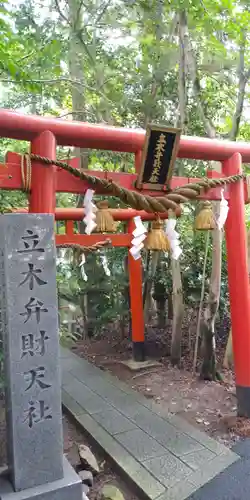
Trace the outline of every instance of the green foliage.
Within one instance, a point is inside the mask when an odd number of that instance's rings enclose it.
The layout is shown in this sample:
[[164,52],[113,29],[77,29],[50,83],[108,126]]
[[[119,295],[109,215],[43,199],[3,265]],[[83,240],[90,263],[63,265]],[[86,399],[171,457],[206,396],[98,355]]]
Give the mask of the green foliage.
[[[126,249],[105,249],[92,254],[91,252],[86,255],[86,262],[83,268],[77,265],[72,252],[63,260],[61,260],[58,266],[58,284],[59,296],[74,304],[80,304],[84,311],[84,297],[87,297],[87,308],[86,313],[88,325],[96,333],[100,332],[102,328],[114,321],[121,320],[125,321],[128,317],[128,298],[127,289],[128,283],[126,275],[124,271],[124,260],[126,253]],[[87,275],[87,281],[84,280],[84,275]],[[106,270],[107,265],[108,271]]]
[[69,349],[80,339],[79,335],[75,335],[71,333],[72,334],[69,333],[67,328],[63,326],[61,326],[59,332],[59,339],[61,346]]

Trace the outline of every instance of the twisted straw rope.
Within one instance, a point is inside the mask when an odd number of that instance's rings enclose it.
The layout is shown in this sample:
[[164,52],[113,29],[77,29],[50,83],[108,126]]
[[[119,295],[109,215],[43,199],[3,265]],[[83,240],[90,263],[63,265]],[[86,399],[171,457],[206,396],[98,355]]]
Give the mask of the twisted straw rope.
[[68,249],[66,248],[71,248],[76,250],[80,250],[83,253],[90,251],[96,251],[102,248],[111,244],[111,240],[109,239],[107,239],[102,242],[98,242],[94,244],[91,246],[84,246],[79,244],[73,243],[66,243],[56,244],[56,247],[60,249],[61,248]]
[[164,213],[170,209],[176,211],[180,203],[183,203],[196,198],[200,195],[202,191],[207,191],[212,188],[233,183],[246,178],[246,174],[239,174],[228,177],[217,179],[203,179],[198,182],[186,184],[171,191],[163,196],[153,197],[148,195],[144,195],[136,191],[131,191],[120,186],[111,180],[101,179],[87,173],[71,167],[68,163],[50,159],[33,153],[29,155],[31,160],[35,160],[48,165],[54,165],[64,170],[78,178],[85,181],[94,189],[99,188],[108,194],[118,198],[129,206],[137,210],[144,210],[151,213]]
[[32,172],[31,159],[29,154],[25,154],[21,156],[21,175],[22,179],[23,187],[26,192],[30,192],[31,188],[31,180]]

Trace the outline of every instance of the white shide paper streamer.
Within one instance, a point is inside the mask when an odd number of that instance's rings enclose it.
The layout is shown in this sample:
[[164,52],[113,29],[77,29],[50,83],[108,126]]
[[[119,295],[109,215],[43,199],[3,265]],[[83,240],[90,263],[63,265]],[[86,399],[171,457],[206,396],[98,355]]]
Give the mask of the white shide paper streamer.
[[136,227],[134,231],[132,232],[133,236],[132,242],[132,246],[129,250],[130,253],[136,261],[137,260],[141,257],[141,250],[142,250],[144,246],[143,241],[145,240],[146,236],[147,230],[143,224],[140,216],[137,216],[133,218]]

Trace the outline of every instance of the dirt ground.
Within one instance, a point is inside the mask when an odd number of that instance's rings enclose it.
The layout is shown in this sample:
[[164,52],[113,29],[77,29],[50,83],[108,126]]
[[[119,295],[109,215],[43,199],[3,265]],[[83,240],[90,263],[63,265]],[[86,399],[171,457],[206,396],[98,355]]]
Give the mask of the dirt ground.
[[[232,372],[223,370],[219,371],[223,377],[223,383],[201,381],[198,376],[193,376],[190,368],[192,364],[186,348],[183,358],[181,369],[173,368],[170,364],[167,354],[168,348],[161,339],[161,335],[152,337],[148,344],[148,351],[151,355],[150,358],[154,358],[161,362],[161,366],[134,373],[120,363],[132,357],[132,345],[125,339],[117,338],[116,332],[106,332],[102,337],[78,342],[72,348],[75,353],[86,358],[100,368],[109,371],[138,391],[162,406],[166,411],[178,414],[191,423],[226,445],[230,446],[238,439],[239,435],[250,435],[250,422],[236,420],[236,400],[234,380]],[[218,358],[222,359],[223,349],[218,348]]]

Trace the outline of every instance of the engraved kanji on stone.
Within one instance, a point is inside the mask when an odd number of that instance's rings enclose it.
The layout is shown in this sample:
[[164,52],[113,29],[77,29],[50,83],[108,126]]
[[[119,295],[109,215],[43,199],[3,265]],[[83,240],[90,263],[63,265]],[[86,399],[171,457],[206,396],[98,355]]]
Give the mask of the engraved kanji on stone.
[[25,312],[20,313],[21,316],[25,316],[26,318],[25,322],[23,323],[27,323],[33,314],[35,314],[37,325],[40,321],[41,317],[41,312],[48,312],[48,308],[42,307],[44,306],[43,302],[38,299],[31,297],[29,301],[24,307],[27,311]]
[[44,248],[37,246],[40,242],[40,240],[38,234],[34,233],[34,231],[30,229],[26,230],[27,235],[21,238],[24,244],[24,248],[22,250],[18,250],[18,253],[23,253],[38,252],[42,253],[45,251]]
[[25,284],[27,281],[29,284],[29,289],[32,290],[33,290],[35,281],[39,286],[46,285],[47,283],[48,282],[43,280],[37,275],[42,273],[42,270],[40,269],[35,269],[33,263],[28,263],[28,271],[25,271],[21,273],[21,274],[25,276],[24,280],[18,285],[21,286]]
[[[54,217],[46,214],[12,214],[0,217],[0,251],[4,251],[0,264],[1,283],[0,292],[0,303],[3,296],[3,305],[6,310],[6,321],[2,318],[3,323],[4,353],[5,368],[7,376],[6,407],[12,411],[7,411],[7,441],[9,461],[9,468],[11,469],[10,490],[25,495],[33,494],[34,487],[42,499],[45,496],[58,498],[62,495],[73,500],[82,500],[80,494],[75,496],[71,486],[71,476],[65,474],[63,453],[61,407],[59,354],[57,293],[56,280],[56,253],[54,233]],[[48,283],[41,286],[40,279]]]
[[27,355],[33,356],[36,354],[43,356],[45,352],[45,341],[49,339],[49,336],[45,334],[47,333],[41,329],[39,337],[35,337],[35,335],[31,333],[22,335],[21,340],[22,358]]
[[33,427],[33,424],[41,422],[52,418],[51,410],[49,406],[45,404],[46,403],[42,400],[35,402],[31,400],[29,403],[29,408],[24,412],[25,416],[24,420],[23,421],[24,423],[28,422],[29,429]]
[[51,387],[51,384],[49,384],[43,381],[43,380],[45,376],[45,368],[42,366],[39,367],[34,369],[29,370],[29,371],[24,373],[24,378],[28,381],[29,385],[28,386],[25,390],[25,392],[32,388],[36,383],[41,389],[46,389]]

